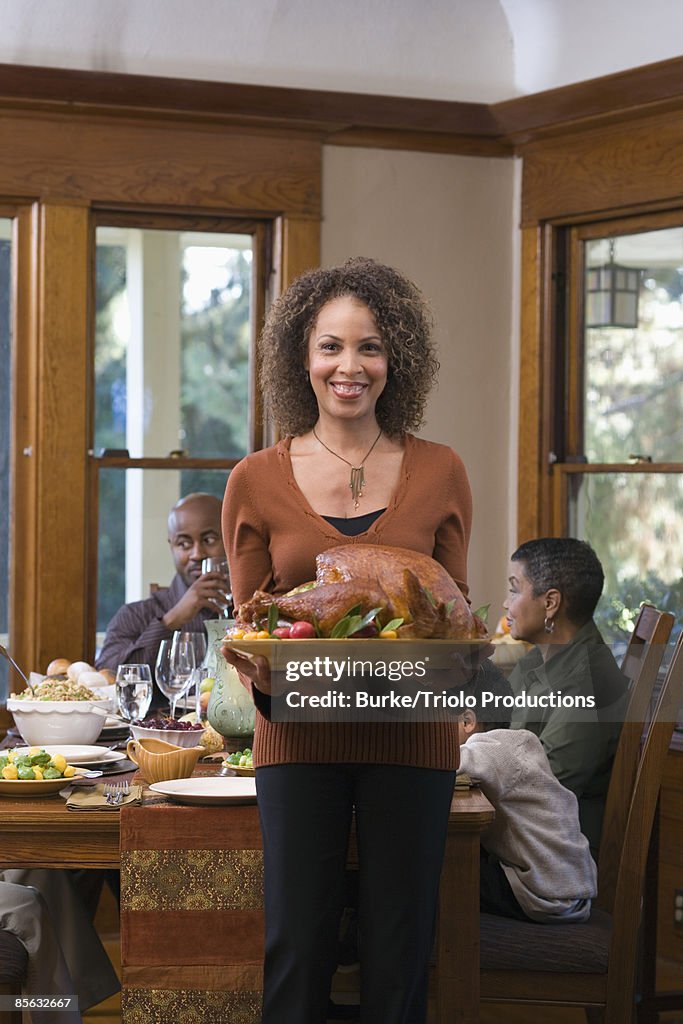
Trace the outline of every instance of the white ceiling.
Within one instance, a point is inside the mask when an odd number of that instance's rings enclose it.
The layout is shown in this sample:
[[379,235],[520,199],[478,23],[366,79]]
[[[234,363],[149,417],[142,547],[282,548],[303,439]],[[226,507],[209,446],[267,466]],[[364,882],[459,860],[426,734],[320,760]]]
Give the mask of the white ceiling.
[[678,0],[439,0],[63,0],[61,0],[0,0],[0,62],[86,69],[466,101],[493,102],[680,55],[683,38],[683,4]]

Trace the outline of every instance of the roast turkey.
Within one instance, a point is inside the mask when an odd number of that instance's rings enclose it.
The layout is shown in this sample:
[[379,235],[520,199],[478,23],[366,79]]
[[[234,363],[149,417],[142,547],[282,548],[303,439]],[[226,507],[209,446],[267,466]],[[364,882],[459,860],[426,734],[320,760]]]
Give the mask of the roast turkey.
[[403,619],[397,634],[404,638],[480,639],[486,636],[486,626],[471,610],[461,590],[443,567],[431,557],[408,549],[369,545],[344,545],[327,550],[316,557],[316,581],[278,597],[258,590],[250,600],[240,606],[237,618],[242,623],[256,628],[267,620],[270,607],[276,605],[279,618],[286,621],[305,621],[316,623],[322,636],[329,637],[336,624],[354,608],[363,616],[375,608],[380,609],[376,619],[380,627],[395,619]]

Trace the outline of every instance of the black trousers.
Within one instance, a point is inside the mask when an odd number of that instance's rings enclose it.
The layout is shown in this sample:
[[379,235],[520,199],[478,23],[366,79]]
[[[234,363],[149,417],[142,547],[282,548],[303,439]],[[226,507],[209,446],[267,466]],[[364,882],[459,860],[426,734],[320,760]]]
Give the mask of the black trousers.
[[344,900],[344,875],[352,813],[355,808],[359,858],[359,936],[361,971],[361,1021],[365,1024],[424,1024],[427,1011],[427,976],[450,803],[454,784],[454,772],[388,765],[318,765],[297,764],[257,768],[256,777],[264,850],[266,938],[262,1024],[325,1024],[331,978],[335,968],[339,919]]
[[532,921],[523,910],[516,898],[506,875],[499,861],[495,856],[491,855],[482,847],[480,851],[480,911],[487,913],[525,921]]

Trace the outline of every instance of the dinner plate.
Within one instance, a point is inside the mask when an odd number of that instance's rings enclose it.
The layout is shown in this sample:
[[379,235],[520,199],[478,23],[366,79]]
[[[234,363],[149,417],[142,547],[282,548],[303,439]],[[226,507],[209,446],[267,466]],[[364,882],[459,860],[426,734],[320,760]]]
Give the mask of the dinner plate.
[[129,723],[115,716],[108,716],[104,723],[102,732],[126,732],[129,728]]
[[206,776],[193,778],[174,780],[151,784],[150,789],[155,792],[169,797],[178,802],[186,804],[241,804],[254,803],[256,799],[256,789],[255,778]]
[[21,797],[30,797],[43,796],[57,793],[72,780],[63,778],[43,780],[0,780],[0,796]]
[[[124,759],[126,755],[120,751],[109,750],[101,746],[91,745],[48,745],[40,748],[50,755],[61,754],[66,758],[68,764],[79,766],[95,766],[100,767]],[[15,749],[30,749],[27,747]]]

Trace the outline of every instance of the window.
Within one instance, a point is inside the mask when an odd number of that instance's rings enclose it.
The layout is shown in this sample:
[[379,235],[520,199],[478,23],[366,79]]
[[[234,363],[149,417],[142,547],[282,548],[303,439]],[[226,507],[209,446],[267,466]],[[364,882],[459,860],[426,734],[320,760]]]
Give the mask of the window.
[[256,327],[265,304],[265,226],[256,222],[214,222],[204,217],[200,230],[178,218],[147,218],[144,225],[130,220],[97,225],[95,283],[93,464],[97,477],[97,594],[96,631],[99,648],[109,620],[122,603],[148,597],[150,583],[168,583],[173,573],[166,540],[168,510],[184,494],[202,490],[222,497],[230,468],[263,439],[254,414],[254,358]]
[[[213,472],[224,479],[237,458],[219,445],[220,457],[207,456],[214,417],[200,419],[189,402],[180,422],[164,425],[163,439],[145,436],[138,409],[137,422],[145,447],[113,444],[119,424],[96,418],[95,326],[96,238],[98,229],[251,237],[250,327],[255,333],[268,302],[300,272],[319,263],[321,134],[249,122],[191,107],[161,111],[156,101],[130,115],[130,105],[113,100],[88,108],[45,92],[46,105],[32,90],[30,99],[7,100],[2,117],[7,149],[13,156],[0,167],[0,218],[12,219],[12,277],[11,460],[9,627],[11,653],[23,667],[43,670],[54,657],[91,660],[95,655],[98,594],[98,523],[109,502],[100,497],[100,484],[119,476],[141,469],[144,483],[125,484],[126,495],[140,487],[150,510],[149,491],[162,490],[162,481],[189,472]],[[260,397],[248,364],[246,443],[250,449],[262,446]],[[144,281],[144,295],[173,280],[178,294],[178,250],[175,270]],[[151,574],[145,564],[139,574],[146,584],[167,580]],[[101,455],[101,449],[128,448],[129,456]],[[156,358],[156,376],[171,368]],[[144,358],[146,347],[134,347],[133,358]],[[203,440],[197,458],[192,453],[199,434]],[[125,502],[116,513],[126,527]],[[135,546],[131,530],[123,533],[131,540],[126,559]],[[181,476],[178,490],[195,484]],[[108,366],[113,386],[117,367]],[[100,78],[88,77],[95,89],[94,98]]]
[[683,604],[683,227],[673,217],[640,219],[634,231],[629,220],[568,230],[568,311],[557,339],[556,402],[562,413],[555,426],[553,517],[556,532],[585,538],[596,550],[605,570],[606,586],[596,617],[606,638],[617,641],[631,628],[641,602],[647,600],[678,615]]

